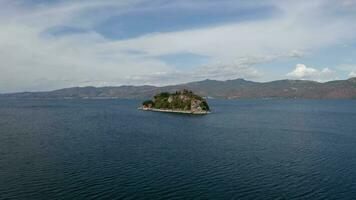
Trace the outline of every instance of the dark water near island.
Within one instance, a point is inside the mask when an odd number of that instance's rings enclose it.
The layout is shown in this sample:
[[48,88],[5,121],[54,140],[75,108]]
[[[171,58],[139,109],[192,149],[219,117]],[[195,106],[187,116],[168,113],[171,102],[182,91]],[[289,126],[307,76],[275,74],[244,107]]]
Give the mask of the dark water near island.
[[136,109],[140,101],[124,100],[11,100],[1,99],[0,104],[0,199],[170,199],[356,199],[356,101],[340,100],[271,100],[209,101],[214,113],[204,116],[198,116],[140,111]]

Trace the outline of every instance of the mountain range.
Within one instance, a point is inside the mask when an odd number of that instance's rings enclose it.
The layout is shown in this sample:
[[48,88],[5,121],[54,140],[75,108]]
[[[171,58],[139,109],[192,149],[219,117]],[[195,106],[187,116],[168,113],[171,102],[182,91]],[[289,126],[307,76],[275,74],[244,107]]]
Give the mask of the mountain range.
[[76,87],[68,88],[45,92],[28,92],[5,94],[1,94],[0,97],[5,98],[116,98],[139,99],[150,98],[160,92],[173,92],[184,89],[191,90],[198,95],[210,98],[235,99],[262,98],[290,98],[313,99],[356,99],[356,78],[351,78],[346,80],[340,80],[321,83],[321,82],[301,80],[282,80],[267,82],[257,82],[240,79],[229,80],[225,81],[209,80],[209,79],[201,81],[182,84],[159,87],[146,85],[142,86],[128,86],[106,87]]

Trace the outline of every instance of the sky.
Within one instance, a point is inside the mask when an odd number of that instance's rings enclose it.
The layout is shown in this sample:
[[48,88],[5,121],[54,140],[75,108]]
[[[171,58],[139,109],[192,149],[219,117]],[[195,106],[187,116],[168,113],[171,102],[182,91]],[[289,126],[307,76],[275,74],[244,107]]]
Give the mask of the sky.
[[153,85],[160,86],[207,79],[224,80],[240,78],[262,82],[283,79],[313,80],[322,82],[340,79],[345,79],[356,76],[356,0],[194,0],[16,0],[0,0],[0,93],[51,90],[68,87],[86,86]]

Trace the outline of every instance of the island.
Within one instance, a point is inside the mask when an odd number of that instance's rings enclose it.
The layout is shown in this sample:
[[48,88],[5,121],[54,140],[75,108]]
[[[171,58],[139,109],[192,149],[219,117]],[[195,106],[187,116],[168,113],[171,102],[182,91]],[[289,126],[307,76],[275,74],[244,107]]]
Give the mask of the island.
[[204,98],[199,96],[188,90],[181,90],[174,93],[162,92],[154,96],[153,100],[147,100],[143,102],[141,107],[138,108],[141,110],[150,111],[163,112],[180,113],[187,114],[204,115],[210,113],[210,109],[208,103]]

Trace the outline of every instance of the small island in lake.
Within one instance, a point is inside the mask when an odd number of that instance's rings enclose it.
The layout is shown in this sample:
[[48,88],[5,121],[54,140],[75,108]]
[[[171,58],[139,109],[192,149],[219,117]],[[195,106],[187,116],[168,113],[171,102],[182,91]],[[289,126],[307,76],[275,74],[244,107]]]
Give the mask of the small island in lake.
[[163,92],[155,95],[153,100],[148,100],[143,102],[142,105],[139,109],[151,111],[164,112],[182,113],[189,114],[208,114],[210,110],[209,106],[205,99],[195,94],[191,91],[185,90],[181,90],[183,91],[178,91],[174,93]]

